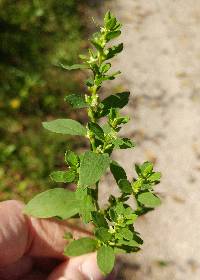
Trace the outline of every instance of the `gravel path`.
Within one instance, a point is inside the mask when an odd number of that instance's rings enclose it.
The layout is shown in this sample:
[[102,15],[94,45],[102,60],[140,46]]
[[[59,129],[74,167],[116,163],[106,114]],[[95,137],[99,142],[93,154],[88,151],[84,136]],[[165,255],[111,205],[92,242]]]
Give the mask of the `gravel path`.
[[115,158],[126,167],[128,174],[132,175],[132,162],[141,162],[147,160],[153,160],[156,164],[156,168],[162,171],[163,175],[162,183],[157,189],[163,199],[162,206],[139,221],[136,227],[145,241],[143,249],[140,253],[126,257],[123,275],[118,279],[137,280],[199,280],[200,274],[200,127],[200,0],[116,0],[109,4],[114,12],[124,24],[122,40],[125,44],[125,50],[116,62],[116,67],[123,71],[122,86],[118,84],[117,88],[124,88],[125,83],[131,91],[132,95],[130,105],[124,112],[132,116],[132,121],[123,132],[138,142],[138,148],[132,151],[129,150],[115,154]]

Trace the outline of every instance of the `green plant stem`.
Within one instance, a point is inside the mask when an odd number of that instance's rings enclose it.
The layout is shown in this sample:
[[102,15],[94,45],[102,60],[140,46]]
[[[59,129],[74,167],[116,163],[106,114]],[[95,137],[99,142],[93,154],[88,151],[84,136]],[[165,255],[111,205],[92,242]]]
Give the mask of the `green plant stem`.
[[97,210],[100,210],[99,203],[98,203],[99,189],[99,180],[96,184],[95,193],[95,202]]

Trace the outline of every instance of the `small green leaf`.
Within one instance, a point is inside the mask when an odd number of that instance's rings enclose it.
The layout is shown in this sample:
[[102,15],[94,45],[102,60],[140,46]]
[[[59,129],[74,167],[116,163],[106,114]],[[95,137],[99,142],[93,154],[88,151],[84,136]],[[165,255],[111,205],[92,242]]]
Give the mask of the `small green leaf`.
[[79,158],[77,154],[72,151],[68,150],[67,152],[66,150],[65,156],[65,160],[67,164],[71,167],[77,167],[79,164]]
[[106,58],[108,60],[112,58],[119,53],[122,52],[123,48],[123,43],[120,43],[120,44],[107,49],[105,52]]
[[88,105],[85,101],[84,97],[80,95],[76,94],[70,94],[72,95],[68,95],[65,97],[65,101],[69,103],[73,108],[77,109],[81,108],[85,108],[89,106]]
[[129,100],[130,92],[122,92],[120,93],[116,93],[118,94],[111,95],[104,99],[101,104],[103,105],[102,117],[108,114],[110,109],[113,108],[122,108],[127,105]]
[[73,216],[78,213],[78,208],[77,201],[75,195],[75,193],[63,188],[56,188],[44,192],[37,195],[30,201],[29,201],[24,210],[25,214],[29,215],[34,217],[41,218],[59,217],[63,219],[67,219]]
[[88,125],[89,130],[94,134],[97,139],[104,141],[104,132],[103,130],[97,123],[89,122]]
[[125,208],[123,203],[122,202],[118,202],[115,208],[116,213],[119,215],[123,215],[123,217],[126,209],[127,208]]
[[107,21],[108,23],[111,18],[111,12],[109,11],[107,11],[104,17],[104,22],[105,26],[107,23]]
[[114,253],[117,254],[122,254],[127,253],[127,250],[125,249],[120,248],[116,247],[114,247]]
[[92,218],[91,213],[92,212],[95,210],[95,206],[94,206],[92,197],[89,195],[87,194],[80,199],[82,200],[79,200],[79,214],[81,215],[83,222],[83,223],[87,224],[86,223],[90,222]]
[[106,171],[110,163],[110,159],[108,154],[97,154],[91,151],[89,151],[85,153],[81,161],[80,168],[80,185],[83,186],[90,186],[96,183]]
[[141,176],[141,170],[139,165],[137,164],[135,164],[135,170],[138,176]]
[[126,240],[122,239],[118,241],[119,246],[120,245],[124,245],[134,247],[138,247],[141,245],[139,244],[134,240]]
[[153,164],[150,162],[144,162],[140,167],[141,172],[144,177],[148,176],[152,171],[153,169]]
[[153,208],[160,205],[161,203],[160,198],[157,197],[157,196],[150,192],[146,192],[139,194],[137,200],[141,203],[145,205],[147,207],[151,207]]
[[132,214],[125,215],[126,219],[130,221],[125,222],[128,224],[133,224],[136,220],[138,216],[136,214],[132,213]]
[[144,179],[143,179],[139,177],[139,179],[135,180],[132,184],[133,189],[135,193],[138,193],[142,188],[144,184]]
[[63,238],[67,240],[73,239],[73,236],[71,232],[67,232],[65,233]]
[[121,179],[127,179],[126,173],[124,169],[115,161],[112,161],[110,165],[110,168],[111,172],[113,175],[117,183],[119,183],[117,182]]
[[119,30],[115,31],[112,31],[108,33],[107,32],[106,39],[107,40],[111,40],[120,36],[121,35],[121,31]]
[[82,219],[85,224],[91,221],[92,217],[92,212],[95,211],[95,207],[93,201],[93,199],[90,193],[90,189],[79,187],[76,190],[76,196],[79,210],[79,214],[82,218]]
[[64,254],[67,256],[71,256],[71,257],[75,256],[79,256],[85,254],[89,254],[87,253],[94,252],[97,248],[97,242],[96,240],[91,238],[90,238],[87,237],[72,241],[69,245],[65,247]]
[[55,171],[50,174],[51,179],[56,182],[70,183],[73,182],[76,176],[75,172],[73,170],[70,170],[66,171]]
[[86,134],[86,128],[76,121],[71,119],[59,119],[48,122],[43,122],[43,127],[48,130],[52,132],[64,134],[75,135],[85,136]]
[[100,269],[104,275],[106,275],[110,273],[113,269],[115,261],[115,256],[114,251],[111,247],[107,246],[102,246],[97,252],[97,262]]
[[124,239],[128,240],[128,241],[133,239],[133,233],[131,232],[132,231],[127,228],[122,228],[120,232],[122,235]]
[[124,149],[133,148],[135,145],[136,144],[129,139],[127,138],[116,138],[114,142],[115,148]]
[[98,212],[92,212],[92,218],[93,222],[97,227],[101,227],[108,228],[108,224],[106,220],[107,219],[105,219],[103,214]]
[[131,194],[133,191],[131,184],[127,179],[121,179],[118,181],[118,185],[119,187],[123,193]]
[[61,68],[63,68],[63,69],[71,71],[72,70],[87,69],[88,69],[88,65],[86,64],[80,64],[68,65],[60,64]]
[[107,64],[102,64],[100,68],[100,72],[103,73],[103,74],[108,72],[111,67],[111,64],[109,63],[105,63]]
[[128,116],[122,116],[124,117],[120,117],[116,118],[115,122],[115,126],[119,126],[119,125],[128,123],[130,119],[130,117]]
[[107,123],[105,124],[104,124],[102,128],[105,134],[108,134],[112,132],[112,130],[111,126]]
[[94,84],[94,79],[92,78],[88,78],[85,82],[85,83],[88,87],[92,87]]
[[98,38],[94,38],[90,40],[93,45],[97,50],[102,51],[103,47],[102,47]]
[[105,22],[105,24],[106,28],[110,30],[114,28],[117,22],[117,20],[113,15],[112,16],[110,12],[110,19],[109,17],[109,16],[108,16],[104,18]]
[[161,173],[160,172],[157,172],[153,173],[149,178],[148,176],[148,180],[152,182],[156,182],[160,181],[161,177]]
[[100,227],[101,228],[97,228],[95,231],[95,235],[97,238],[98,239],[104,242],[107,242],[111,240],[112,236],[112,235],[108,230],[108,228]]

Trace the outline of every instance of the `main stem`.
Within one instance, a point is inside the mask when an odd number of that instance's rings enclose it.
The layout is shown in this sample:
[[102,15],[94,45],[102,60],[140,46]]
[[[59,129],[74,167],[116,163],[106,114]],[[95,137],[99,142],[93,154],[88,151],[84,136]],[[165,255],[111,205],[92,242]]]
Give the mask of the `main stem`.
[[[98,105],[99,97],[97,93],[98,89],[99,89],[97,85],[96,86],[95,81],[97,73],[95,72],[93,72],[94,76],[94,83],[93,87],[89,89],[91,93],[92,99],[92,101],[89,108],[88,109],[88,117],[90,120],[91,121],[95,123],[98,123],[98,118],[96,118],[95,113],[97,112],[94,112],[98,109]],[[98,203],[99,185],[99,180],[96,184],[96,188],[94,190],[93,194],[94,202],[96,206],[96,209],[99,210],[100,208]],[[93,137],[89,137],[91,150],[94,152],[96,152],[96,148],[97,148],[95,144],[95,140]],[[98,65],[100,69],[100,67],[103,61],[102,57],[102,53],[98,51]]]

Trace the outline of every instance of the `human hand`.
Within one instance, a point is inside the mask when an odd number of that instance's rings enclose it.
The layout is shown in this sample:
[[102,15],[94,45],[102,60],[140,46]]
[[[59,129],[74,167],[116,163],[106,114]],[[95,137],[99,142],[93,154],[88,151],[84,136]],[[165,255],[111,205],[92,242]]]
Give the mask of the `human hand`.
[[[23,204],[17,201],[6,201],[0,203],[0,279],[3,280],[88,280],[101,280],[105,279],[99,271],[96,261],[96,255],[95,253],[69,259],[63,256],[63,249],[67,241],[63,239],[64,233],[70,231],[75,238],[91,234],[89,232],[75,227],[68,223],[55,220],[56,219],[38,219],[26,217],[22,212]],[[112,274],[108,279],[114,279]]]

